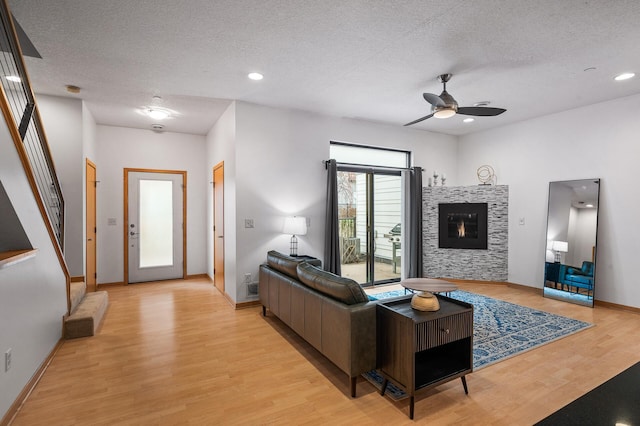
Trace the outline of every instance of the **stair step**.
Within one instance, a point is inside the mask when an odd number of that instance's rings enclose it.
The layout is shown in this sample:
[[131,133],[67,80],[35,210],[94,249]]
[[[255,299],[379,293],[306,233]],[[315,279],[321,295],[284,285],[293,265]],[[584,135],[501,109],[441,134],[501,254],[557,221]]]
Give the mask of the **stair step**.
[[77,308],[70,316],[65,319],[65,339],[94,336],[103,318],[108,306],[108,293],[105,291],[99,291],[86,294],[82,301],[79,304]]
[[80,303],[83,299],[86,293],[86,284],[83,282],[70,282],[70,287],[71,312],[72,314],[76,309]]

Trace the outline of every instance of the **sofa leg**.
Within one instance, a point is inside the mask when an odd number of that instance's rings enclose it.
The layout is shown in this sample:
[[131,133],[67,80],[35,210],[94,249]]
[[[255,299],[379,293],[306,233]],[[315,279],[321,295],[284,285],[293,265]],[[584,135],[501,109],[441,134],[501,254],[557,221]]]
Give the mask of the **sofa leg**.
[[357,377],[351,377],[350,380],[350,389],[351,397],[354,398],[356,397],[356,387]]
[[266,317],[266,308],[263,304],[262,309],[262,313],[263,317]]

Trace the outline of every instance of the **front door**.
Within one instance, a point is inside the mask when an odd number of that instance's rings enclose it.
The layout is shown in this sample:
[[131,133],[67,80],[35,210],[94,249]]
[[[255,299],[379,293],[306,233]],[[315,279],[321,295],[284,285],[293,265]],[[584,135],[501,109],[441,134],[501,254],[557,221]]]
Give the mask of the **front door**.
[[125,169],[126,203],[125,237],[127,242],[126,247],[126,268],[125,275],[128,283],[185,278],[184,250],[185,244],[185,228],[184,217],[186,172],[176,171],[146,171]]

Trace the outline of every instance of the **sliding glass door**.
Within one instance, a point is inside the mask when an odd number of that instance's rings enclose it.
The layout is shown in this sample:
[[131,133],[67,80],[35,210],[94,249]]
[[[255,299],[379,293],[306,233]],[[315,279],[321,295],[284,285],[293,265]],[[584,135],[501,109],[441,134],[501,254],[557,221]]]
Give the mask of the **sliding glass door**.
[[399,171],[361,171],[356,168],[341,168],[338,172],[339,232],[342,276],[351,278],[364,285],[375,285],[399,280],[401,275],[402,181]]

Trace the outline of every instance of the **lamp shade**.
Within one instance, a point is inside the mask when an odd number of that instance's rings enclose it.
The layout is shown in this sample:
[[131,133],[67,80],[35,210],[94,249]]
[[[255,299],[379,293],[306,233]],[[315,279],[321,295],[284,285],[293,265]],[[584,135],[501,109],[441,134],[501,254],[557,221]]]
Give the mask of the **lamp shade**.
[[568,252],[568,242],[562,241],[553,241],[552,248],[552,250],[559,252],[564,252],[564,253]]
[[297,216],[293,217],[289,217],[285,218],[283,229],[283,234],[296,235],[306,235],[307,231],[306,218],[304,217]]

